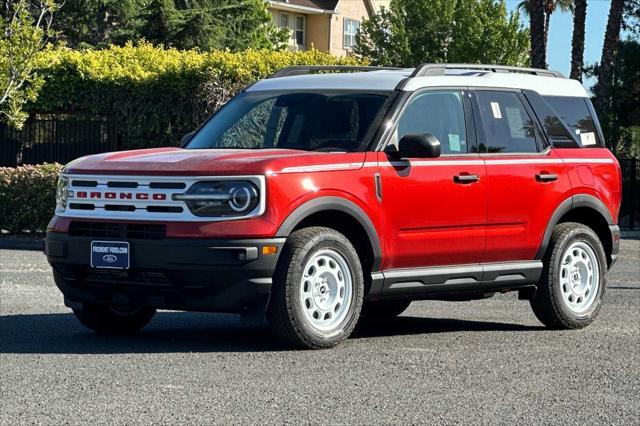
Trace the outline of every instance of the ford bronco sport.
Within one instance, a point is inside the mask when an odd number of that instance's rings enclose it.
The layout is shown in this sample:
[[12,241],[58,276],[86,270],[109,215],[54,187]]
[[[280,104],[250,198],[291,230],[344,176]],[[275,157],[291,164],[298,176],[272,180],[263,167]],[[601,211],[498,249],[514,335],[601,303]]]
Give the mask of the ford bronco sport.
[[498,66],[425,64],[413,69],[291,66],[245,89],[185,140],[182,147],[107,153],[80,158],[66,165],[59,180],[56,211],[47,231],[45,250],[65,302],[85,326],[102,333],[133,332],[144,326],[158,309],[169,309],[266,315],[274,332],[297,347],[322,348],[334,346],[348,337],[361,317],[389,317],[401,314],[413,300],[432,299],[462,301],[489,297],[497,292],[518,291],[521,299],[528,300],[537,318],[549,327],[568,329],[586,327],[600,312],[605,292],[605,275],[618,257],[621,168],[607,148],[593,106],[581,84],[552,71]]

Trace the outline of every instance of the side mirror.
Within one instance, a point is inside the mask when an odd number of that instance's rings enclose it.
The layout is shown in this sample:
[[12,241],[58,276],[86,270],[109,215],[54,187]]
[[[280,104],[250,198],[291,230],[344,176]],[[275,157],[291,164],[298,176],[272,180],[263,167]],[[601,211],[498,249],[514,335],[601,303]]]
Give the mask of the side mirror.
[[181,139],[181,146],[185,146],[192,138],[195,133],[196,132],[192,131],[184,135]]
[[400,139],[399,144],[398,155],[402,158],[435,158],[441,156],[441,145],[439,140],[431,134],[407,134]]

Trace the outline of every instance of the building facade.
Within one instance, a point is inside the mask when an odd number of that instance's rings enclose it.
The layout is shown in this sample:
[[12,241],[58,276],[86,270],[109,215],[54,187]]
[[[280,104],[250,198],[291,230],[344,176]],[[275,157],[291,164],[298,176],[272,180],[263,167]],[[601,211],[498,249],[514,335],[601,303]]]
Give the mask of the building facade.
[[391,0],[269,0],[269,7],[274,25],[280,28],[287,28],[290,33],[288,47],[293,50],[305,50],[313,48],[340,56],[347,55],[356,43],[356,34],[360,28],[361,22],[376,13],[383,7],[388,7]]

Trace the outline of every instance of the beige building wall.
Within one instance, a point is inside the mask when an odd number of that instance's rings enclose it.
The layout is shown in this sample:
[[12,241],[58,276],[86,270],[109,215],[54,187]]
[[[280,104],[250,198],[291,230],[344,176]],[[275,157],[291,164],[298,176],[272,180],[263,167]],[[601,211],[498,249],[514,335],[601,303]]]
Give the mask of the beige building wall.
[[331,40],[330,53],[339,56],[345,56],[350,50],[344,48],[344,20],[349,19],[361,22],[369,17],[365,3],[365,0],[341,0],[338,5],[338,12],[332,16],[331,25]]
[[309,49],[313,48],[324,51],[329,51],[329,30],[332,15],[326,14],[311,14],[306,16],[306,31],[305,48]]

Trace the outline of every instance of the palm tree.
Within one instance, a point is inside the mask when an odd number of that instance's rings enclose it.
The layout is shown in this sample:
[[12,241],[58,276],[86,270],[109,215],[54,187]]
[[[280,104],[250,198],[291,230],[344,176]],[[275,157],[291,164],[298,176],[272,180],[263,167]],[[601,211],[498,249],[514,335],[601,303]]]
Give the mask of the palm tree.
[[575,0],[574,17],[574,23],[572,41],[571,66],[570,78],[582,81],[584,51],[585,33],[585,26],[587,6],[587,0]]
[[612,83],[613,75],[614,62],[620,38],[620,33],[622,25],[625,0],[612,0],[609,13],[605,34],[601,60],[598,69],[598,80],[595,89],[595,105],[601,117],[608,121],[608,112],[610,88]]
[[527,12],[530,17],[530,28],[531,50],[531,65],[536,68],[546,68],[546,45],[544,37],[544,0],[525,0],[527,5]]
[[548,42],[548,36],[551,16],[556,10],[565,11],[574,11],[574,0],[522,0],[518,5],[518,9],[522,10],[527,15],[533,18],[532,11],[536,3],[542,3],[544,18],[544,23],[543,32],[544,38],[543,40],[545,52]]

